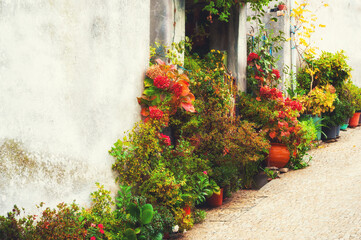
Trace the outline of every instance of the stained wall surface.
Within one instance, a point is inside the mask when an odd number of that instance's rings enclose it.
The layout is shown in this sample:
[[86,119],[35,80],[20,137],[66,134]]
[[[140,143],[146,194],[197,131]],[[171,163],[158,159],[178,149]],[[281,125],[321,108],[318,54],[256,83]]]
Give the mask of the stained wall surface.
[[325,3],[328,3],[329,7],[322,7],[321,1],[310,1],[310,10],[316,14],[318,18],[316,26],[320,24],[326,25],[326,28],[319,28],[314,35],[315,46],[318,46],[320,50],[328,51],[333,53],[340,50],[344,50],[349,59],[348,64],[354,69],[352,73],[353,78],[351,79],[359,86],[361,86],[361,24],[361,1],[357,0],[348,0],[336,1],[326,0]]
[[78,203],[89,204],[89,193],[96,189],[95,182],[99,182],[115,192],[116,186],[110,165],[115,161],[107,153],[114,142],[119,138],[139,120],[139,108],[136,99],[141,93],[144,73],[148,64],[149,48],[150,5],[149,0],[136,1],[132,0],[20,0],[0,0],[0,214],[10,211],[13,204],[30,209],[42,201],[51,206],[55,206],[58,202],[70,202],[75,199]]

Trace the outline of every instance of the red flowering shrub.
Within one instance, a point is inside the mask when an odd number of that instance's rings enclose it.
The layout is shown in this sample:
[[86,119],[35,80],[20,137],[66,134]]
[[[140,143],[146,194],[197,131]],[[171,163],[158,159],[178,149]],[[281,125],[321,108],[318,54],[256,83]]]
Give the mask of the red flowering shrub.
[[262,86],[260,89],[260,96],[266,98],[276,100],[274,99],[279,99],[283,98],[283,95],[281,91],[276,88],[271,88],[267,86]]
[[154,86],[160,89],[167,89],[169,87],[170,83],[170,81],[168,77],[164,76],[157,76],[154,80]]
[[292,110],[297,111],[301,111],[303,107],[301,103],[298,101],[294,101],[288,98],[286,98],[285,101],[285,105],[291,107]]
[[195,112],[195,109],[193,105],[195,98],[189,88],[189,79],[186,74],[180,73],[174,65],[167,65],[159,59],[157,59],[156,64],[149,67],[146,73],[147,77],[144,81],[145,89],[142,96],[138,99],[138,103],[142,106],[141,115],[146,118],[143,120],[147,121],[150,113],[150,107],[156,107],[168,116],[174,115],[180,107],[186,111],[191,112]]
[[257,54],[253,52],[252,53],[251,52],[247,58],[247,63],[249,63],[256,59],[257,60],[261,59],[259,58],[261,57]]
[[149,117],[152,118],[159,120],[160,119],[163,117],[163,111],[162,111],[155,106],[151,106],[153,107],[149,107]]

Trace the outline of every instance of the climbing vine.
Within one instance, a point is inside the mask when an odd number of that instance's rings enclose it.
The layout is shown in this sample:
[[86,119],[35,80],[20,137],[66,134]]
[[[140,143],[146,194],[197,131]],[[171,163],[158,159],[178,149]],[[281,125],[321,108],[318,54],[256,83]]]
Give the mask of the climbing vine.
[[229,17],[231,13],[230,13],[232,8],[240,4],[252,3],[251,4],[252,11],[253,10],[258,10],[262,9],[262,7],[267,5],[271,1],[269,0],[202,0],[194,0],[194,3],[202,2],[206,2],[206,6],[202,9],[209,12],[208,21],[212,21],[213,16],[218,16],[219,21],[223,21],[228,22]]

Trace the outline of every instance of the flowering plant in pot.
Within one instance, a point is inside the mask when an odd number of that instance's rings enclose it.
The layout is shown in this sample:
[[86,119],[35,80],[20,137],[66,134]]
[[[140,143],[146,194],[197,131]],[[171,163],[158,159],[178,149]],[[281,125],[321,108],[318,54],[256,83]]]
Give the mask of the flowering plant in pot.
[[307,95],[302,95],[297,98],[297,99],[302,105],[301,113],[306,114],[315,115],[320,117],[322,113],[328,112],[332,112],[335,108],[333,104],[337,96],[335,88],[331,85],[327,85],[322,87],[316,87],[310,91]]
[[[299,117],[299,113],[302,109],[302,106],[300,102],[288,98],[284,98],[282,92],[275,88],[271,88],[267,86],[261,86],[259,95],[260,93],[259,101],[270,101],[272,106],[276,114],[268,120],[268,124],[263,129],[268,135],[271,142],[271,147],[268,160],[268,164],[273,166],[282,167],[287,164],[290,156],[289,151],[293,152],[297,151],[297,147],[300,143],[299,132],[301,128],[298,123],[297,117]],[[273,157],[277,158],[273,162]],[[282,154],[278,152],[282,150]]]
[[287,8],[285,3],[282,1],[277,5],[279,6],[277,6],[279,10],[286,10],[286,8]]

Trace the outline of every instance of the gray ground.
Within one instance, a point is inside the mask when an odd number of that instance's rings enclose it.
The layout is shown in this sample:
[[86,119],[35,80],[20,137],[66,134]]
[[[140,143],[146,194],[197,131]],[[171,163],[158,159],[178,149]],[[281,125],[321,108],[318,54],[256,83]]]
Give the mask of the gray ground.
[[323,144],[317,149],[310,151],[313,159],[308,168],[283,174],[280,179],[273,180],[260,190],[256,191],[243,190],[236,193],[231,200],[226,202],[222,207],[208,211],[206,221],[201,224],[195,225],[192,230],[184,234],[183,239],[190,239],[199,240],[204,239],[211,240],[232,239],[236,240],[247,239],[350,239],[361,239],[361,127],[354,129],[349,129],[345,132],[341,132],[341,138],[335,143]]

